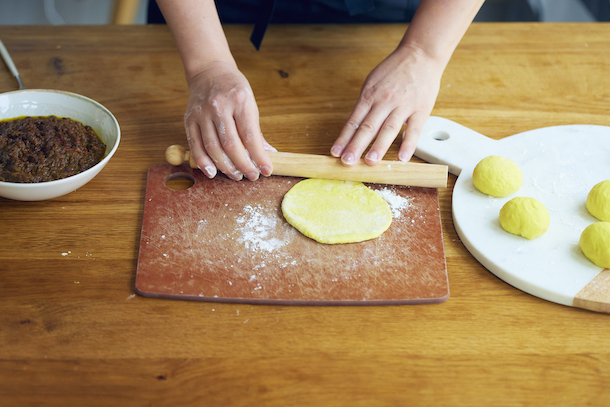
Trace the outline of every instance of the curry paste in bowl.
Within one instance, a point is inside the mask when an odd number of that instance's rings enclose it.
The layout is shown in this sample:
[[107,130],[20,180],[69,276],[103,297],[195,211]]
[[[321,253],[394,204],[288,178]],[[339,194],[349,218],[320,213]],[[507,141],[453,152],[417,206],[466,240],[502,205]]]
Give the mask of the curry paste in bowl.
[[105,155],[106,146],[91,127],[73,119],[51,115],[34,117],[28,116],[0,121],[0,181],[19,183],[29,183],[46,182],[66,178],[87,170],[101,161]]
[[[17,136],[17,146],[0,146],[0,154],[11,154],[10,179],[16,181],[5,181],[0,177],[0,197],[22,201],[38,201],[60,197],[75,191],[96,177],[111,159],[119,147],[121,132],[119,123],[111,112],[98,102],[85,96],[70,92],[55,90],[37,89],[39,90],[22,90],[0,93],[0,123],[5,123],[17,119],[29,118],[35,122],[41,118],[45,120],[62,120],[68,118],[81,124],[85,130],[88,125],[98,135],[94,136],[87,130],[81,132],[89,134],[90,139],[94,142],[99,138],[103,144],[95,147],[84,138],[72,136],[70,128],[74,123],[64,126],[60,140],[54,140],[51,134],[56,131],[50,126],[42,126],[45,130],[41,131],[36,124],[28,124],[36,127],[35,132],[42,132],[31,145],[25,142],[25,135]],[[65,142],[64,149],[52,158],[45,158],[43,152],[48,154]],[[42,171],[41,160],[46,160],[49,168]],[[94,160],[82,156],[94,151]],[[0,160],[0,167],[6,167],[6,157]],[[46,171],[49,181],[42,181],[42,176]],[[98,164],[93,163],[101,158]]]

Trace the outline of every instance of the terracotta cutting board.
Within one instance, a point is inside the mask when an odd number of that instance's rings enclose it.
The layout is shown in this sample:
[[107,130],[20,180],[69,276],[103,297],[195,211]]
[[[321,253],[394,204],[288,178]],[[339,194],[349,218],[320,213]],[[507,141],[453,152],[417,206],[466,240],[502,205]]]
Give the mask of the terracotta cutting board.
[[[447,300],[449,291],[437,193],[436,189],[378,185],[369,185],[387,197],[393,212],[393,222],[389,229],[377,239],[353,244],[329,245],[318,243],[302,235],[285,221],[281,212],[281,202],[284,195],[300,178],[274,176],[253,182],[246,181],[236,182],[220,176],[210,181],[198,170],[164,164],[149,168],[136,279],[136,290],[140,295],[159,298],[227,302],[302,304],[319,305],[353,305],[435,303]],[[167,180],[178,177],[190,179],[195,183],[188,189],[176,190],[167,186]]]
[[[588,193],[595,184],[610,178],[610,126],[572,125],[541,128],[496,140],[487,137],[455,122],[439,117],[431,117],[423,129],[416,155],[429,162],[447,164],[450,172],[458,176],[452,196],[453,220],[461,240],[477,260],[493,273],[508,283],[535,296],[565,305],[610,313],[610,270],[596,266],[584,256],[579,246],[580,235],[585,228],[598,220],[588,213],[585,203]],[[504,232],[499,222],[499,211],[505,203],[516,196],[534,197],[547,206],[551,219],[548,231],[540,237],[530,240]],[[511,159],[517,163],[523,172],[524,182],[519,191],[504,198],[494,198],[481,193],[473,186],[472,173],[478,161],[489,155],[500,155]]]

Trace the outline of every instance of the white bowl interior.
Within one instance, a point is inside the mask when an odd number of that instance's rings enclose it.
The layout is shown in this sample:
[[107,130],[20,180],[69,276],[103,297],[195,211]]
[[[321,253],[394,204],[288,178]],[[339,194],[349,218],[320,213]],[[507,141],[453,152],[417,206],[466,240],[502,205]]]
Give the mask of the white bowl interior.
[[120,128],[116,119],[109,110],[99,103],[84,96],[69,92],[49,90],[23,90],[0,94],[0,120],[16,118],[23,116],[47,116],[52,115],[74,119],[92,127],[107,147],[103,160],[93,167],[83,172],[67,178],[48,182],[36,183],[18,183],[0,182],[0,196],[12,199],[31,201],[55,198],[75,190],[90,181],[106,164],[117,150],[120,140]]

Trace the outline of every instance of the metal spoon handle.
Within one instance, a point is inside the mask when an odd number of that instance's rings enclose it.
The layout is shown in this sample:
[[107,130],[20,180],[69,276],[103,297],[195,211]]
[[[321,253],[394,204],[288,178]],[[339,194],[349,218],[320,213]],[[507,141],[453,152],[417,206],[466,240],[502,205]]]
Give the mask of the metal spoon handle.
[[8,51],[0,39],[0,54],[5,63],[13,75],[16,79],[19,85],[19,89],[25,89],[25,86],[23,84],[18,71]]

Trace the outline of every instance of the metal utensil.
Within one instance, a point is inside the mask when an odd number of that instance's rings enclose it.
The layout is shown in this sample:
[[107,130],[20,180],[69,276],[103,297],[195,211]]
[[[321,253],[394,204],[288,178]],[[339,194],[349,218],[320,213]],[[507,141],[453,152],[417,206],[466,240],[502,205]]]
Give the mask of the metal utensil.
[[18,83],[20,90],[25,89],[25,87],[21,79],[18,71],[8,51],[0,39],[0,54],[5,63],[13,75],[16,79]]

